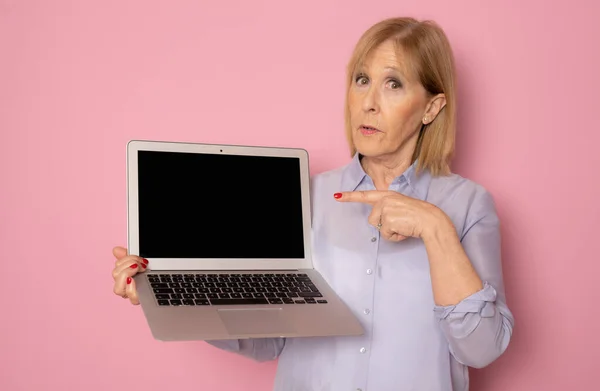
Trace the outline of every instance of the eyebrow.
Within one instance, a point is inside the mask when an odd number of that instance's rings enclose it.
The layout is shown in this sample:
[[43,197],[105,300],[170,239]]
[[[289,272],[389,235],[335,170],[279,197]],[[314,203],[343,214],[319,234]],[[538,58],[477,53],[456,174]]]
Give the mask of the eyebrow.
[[[384,71],[391,71],[397,73],[404,79],[408,79],[409,77],[406,72],[398,67],[393,65],[383,67]],[[360,74],[363,73],[367,74],[369,73],[366,66],[364,64],[360,65],[356,68],[356,74]]]

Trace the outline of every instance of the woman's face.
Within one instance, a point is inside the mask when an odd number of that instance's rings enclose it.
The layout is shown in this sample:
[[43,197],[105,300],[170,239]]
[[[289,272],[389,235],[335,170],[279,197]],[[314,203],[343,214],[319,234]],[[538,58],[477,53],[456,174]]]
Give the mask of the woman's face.
[[357,68],[349,93],[348,100],[353,143],[359,153],[368,157],[401,156],[410,160],[418,136],[418,132],[429,107],[430,98],[416,76],[411,73],[409,59],[402,52],[397,50],[393,42],[386,41],[373,51],[361,67]]

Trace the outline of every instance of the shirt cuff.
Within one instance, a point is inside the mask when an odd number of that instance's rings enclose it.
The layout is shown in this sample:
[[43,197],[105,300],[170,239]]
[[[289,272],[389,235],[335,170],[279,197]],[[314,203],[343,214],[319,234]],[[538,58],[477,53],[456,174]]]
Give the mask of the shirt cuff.
[[496,290],[488,283],[484,281],[484,287],[479,291],[471,295],[464,299],[456,305],[442,306],[435,306],[434,311],[438,319],[446,319],[451,320],[463,318],[468,314],[472,314],[477,313],[483,318],[494,316],[496,311],[494,303],[497,296]]

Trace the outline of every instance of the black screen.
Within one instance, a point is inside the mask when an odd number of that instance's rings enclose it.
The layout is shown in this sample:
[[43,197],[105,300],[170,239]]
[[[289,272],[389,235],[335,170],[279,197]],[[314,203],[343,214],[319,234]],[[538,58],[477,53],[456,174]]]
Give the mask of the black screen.
[[304,258],[303,222],[302,218],[300,160],[296,158],[146,151],[138,151],[140,257],[162,258]]

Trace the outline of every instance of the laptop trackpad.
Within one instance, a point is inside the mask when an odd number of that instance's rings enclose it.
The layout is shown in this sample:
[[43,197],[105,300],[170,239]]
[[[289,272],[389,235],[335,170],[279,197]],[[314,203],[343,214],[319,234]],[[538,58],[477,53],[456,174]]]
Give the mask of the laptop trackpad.
[[282,309],[262,309],[219,309],[218,313],[228,332],[233,335],[248,334],[281,334],[281,335],[294,333],[294,329],[290,322],[285,320]]

